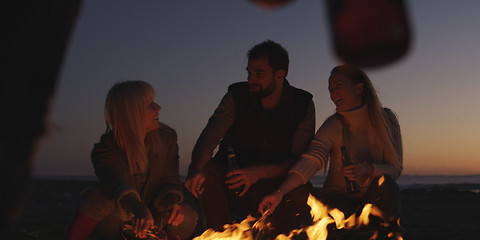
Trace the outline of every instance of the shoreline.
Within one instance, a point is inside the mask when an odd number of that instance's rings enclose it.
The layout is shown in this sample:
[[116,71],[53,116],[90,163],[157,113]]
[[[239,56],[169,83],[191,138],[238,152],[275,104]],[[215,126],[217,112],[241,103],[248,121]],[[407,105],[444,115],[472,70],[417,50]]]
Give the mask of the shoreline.
[[[480,175],[402,175],[397,182],[401,190],[415,189],[432,190],[439,190],[443,189],[447,190],[468,191],[475,193],[480,193]],[[36,176],[33,176],[32,181],[40,180],[48,180],[71,181],[95,181],[98,179],[93,175],[40,175]],[[324,176],[314,176],[311,181],[315,188],[321,188],[325,178]],[[181,182],[185,181],[186,176],[181,176]]]

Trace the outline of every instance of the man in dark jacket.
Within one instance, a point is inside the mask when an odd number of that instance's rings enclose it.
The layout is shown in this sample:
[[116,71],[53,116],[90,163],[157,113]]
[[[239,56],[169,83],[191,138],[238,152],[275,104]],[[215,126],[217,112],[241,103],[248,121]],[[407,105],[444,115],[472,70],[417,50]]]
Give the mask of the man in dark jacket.
[[[264,196],[276,190],[292,165],[298,158],[300,154],[306,151],[315,131],[315,112],[311,94],[303,90],[291,86],[286,79],[288,71],[289,60],[287,51],[279,44],[269,40],[253,47],[248,53],[248,81],[232,84],[198,139],[192,153],[192,159],[185,185],[196,197],[202,199],[207,227],[222,232],[224,224],[229,224],[236,220],[242,220],[248,215],[258,216],[258,205]],[[310,207],[305,203],[312,186],[308,183],[291,192],[271,217],[271,222],[274,229],[270,234],[286,233],[310,221]],[[227,149],[233,150],[240,169],[232,170],[228,168]],[[219,144],[219,150],[212,159],[213,153]]]

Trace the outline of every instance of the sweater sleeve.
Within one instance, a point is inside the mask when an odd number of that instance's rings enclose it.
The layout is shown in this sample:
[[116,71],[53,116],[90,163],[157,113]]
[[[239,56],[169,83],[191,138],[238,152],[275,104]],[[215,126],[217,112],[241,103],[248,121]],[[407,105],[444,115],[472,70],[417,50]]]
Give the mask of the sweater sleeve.
[[385,107],[385,112],[386,116],[391,132],[391,138],[394,150],[393,152],[387,151],[384,154],[385,164],[373,164],[374,170],[374,177],[380,176],[386,174],[390,175],[393,179],[397,180],[400,176],[403,170],[403,148],[402,139],[399,122],[395,114],[389,109]]
[[332,147],[333,147],[334,141],[339,135],[339,123],[332,116],[326,120],[318,130],[308,149],[308,151],[301,155],[301,159],[294,165],[290,171],[299,174],[303,179],[305,184],[311,177],[313,177],[317,171],[325,167],[329,158]]

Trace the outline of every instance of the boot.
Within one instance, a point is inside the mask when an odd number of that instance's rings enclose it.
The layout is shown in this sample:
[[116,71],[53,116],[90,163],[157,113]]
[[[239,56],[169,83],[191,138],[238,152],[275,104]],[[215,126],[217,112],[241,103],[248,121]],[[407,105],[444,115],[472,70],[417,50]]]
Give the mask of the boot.
[[66,240],[86,240],[90,235],[98,223],[99,221],[96,220],[88,216],[83,213],[78,209],[77,209],[72,217],[71,221],[68,226],[64,234],[63,239]]

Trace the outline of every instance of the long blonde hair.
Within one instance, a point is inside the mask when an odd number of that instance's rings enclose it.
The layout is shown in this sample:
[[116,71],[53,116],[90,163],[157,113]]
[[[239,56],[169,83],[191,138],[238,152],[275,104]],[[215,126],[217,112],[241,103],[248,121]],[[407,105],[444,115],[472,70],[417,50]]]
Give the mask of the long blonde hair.
[[360,83],[364,84],[362,94],[363,103],[367,105],[368,116],[374,130],[384,144],[386,149],[386,154],[390,154],[392,158],[398,160],[391,163],[397,168],[402,168],[402,158],[400,153],[394,148],[393,129],[400,126],[395,126],[396,123],[392,123],[388,118],[386,111],[383,107],[377,95],[372,83],[368,77],[363,71],[352,65],[345,64],[345,65],[336,66],[332,69],[331,74],[340,74],[352,80],[353,84]]
[[143,81],[126,81],[116,83],[109,91],[106,99],[105,108],[105,119],[107,128],[107,132],[112,131],[115,141],[121,149],[126,154],[131,174],[135,175],[144,172],[148,164],[147,157],[147,152],[145,146],[146,129],[145,124],[145,112],[148,105],[154,98],[155,92],[152,86]]

